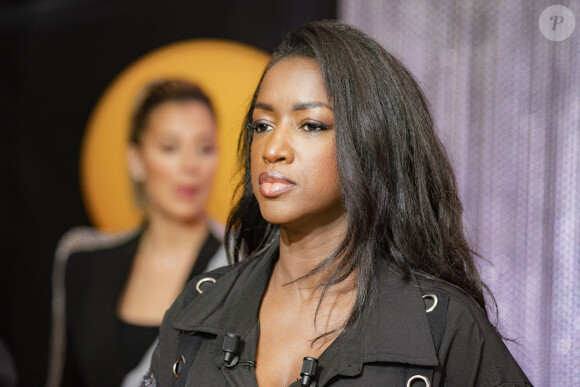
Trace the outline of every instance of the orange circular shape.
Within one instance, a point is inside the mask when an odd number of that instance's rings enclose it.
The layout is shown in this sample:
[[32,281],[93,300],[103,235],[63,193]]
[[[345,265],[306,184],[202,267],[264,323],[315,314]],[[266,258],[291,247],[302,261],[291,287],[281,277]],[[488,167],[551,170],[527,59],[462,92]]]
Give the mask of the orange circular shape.
[[97,104],[90,118],[82,144],[80,166],[82,191],[89,216],[96,227],[106,231],[121,231],[137,227],[142,222],[142,215],[135,205],[126,160],[126,152],[131,114],[136,97],[142,88],[151,81],[164,78],[181,78],[197,84],[208,94],[214,106],[218,124],[218,146],[220,158],[210,199],[206,207],[208,214],[219,222],[225,223],[228,214],[235,185],[233,178],[236,168],[237,141],[244,116],[249,106],[252,95],[264,68],[269,59],[269,55],[258,49],[237,42],[214,39],[199,39],[175,43],[153,51],[131,65],[118,76],[107,89]]

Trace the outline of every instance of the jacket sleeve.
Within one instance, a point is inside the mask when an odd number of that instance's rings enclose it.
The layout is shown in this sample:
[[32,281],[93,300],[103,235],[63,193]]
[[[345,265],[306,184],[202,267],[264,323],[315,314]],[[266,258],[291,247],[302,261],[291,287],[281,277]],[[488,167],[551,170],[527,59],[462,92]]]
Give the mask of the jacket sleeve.
[[486,316],[470,299],[458,299],[451,296],[446,316],[445,331],[439,353],[440,362],[443,367],[441,385],[467,386],[526,387],[532,386],[495,329]]

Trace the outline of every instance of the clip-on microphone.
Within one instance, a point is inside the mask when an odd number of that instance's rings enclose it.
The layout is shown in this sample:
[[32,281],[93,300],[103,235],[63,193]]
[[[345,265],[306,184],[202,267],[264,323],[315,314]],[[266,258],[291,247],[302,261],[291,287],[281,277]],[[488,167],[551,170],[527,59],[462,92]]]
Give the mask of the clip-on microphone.
[[311,387],[312,384],[316,375],[318,360],[312,357],[304,357],[300,374],[302,378],[301,382],[301,386],[306,387]]
[[222,348],[224,353],[223,359],[226,367],[231,368],[235,367],[239,361],[238,350],[239,350],[240,336],[232,333],[226,332],[224,339]]

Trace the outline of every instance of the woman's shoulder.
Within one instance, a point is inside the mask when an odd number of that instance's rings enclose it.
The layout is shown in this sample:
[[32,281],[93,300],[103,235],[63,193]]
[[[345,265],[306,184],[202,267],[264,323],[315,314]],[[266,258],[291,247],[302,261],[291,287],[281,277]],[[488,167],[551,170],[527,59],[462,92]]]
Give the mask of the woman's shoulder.
[[84,226],[80,226],[71,229],[62,236],[57,246],[55,259],[57,263],[72,265],[79,264],[87,264],[94,260],[112,255],[117,251],[129,248],[136,247],[137,242],[142,230],[138,229],[112,233],[102,231],[92,227]]
[[418,281],[424,295],[433,294],[437,297],[442,298],[443,307],[445,308],[445,327],[446,335],[455,334],[466,331],[478,334],[475,335],[479,340],[503,342],[501,336],[494,325],[490,320],[486,311],[471,297],[461,289],[449,283],[440,280],[430,279],[418,276]]
[[445,365],[447,378],[462,380],[469,378],[480,381],[480,385],[487,385],[494,386],[503,383],[511,383],[515,386],[532,386],[505,344],[503,338],[484,310],[465,292],[449,283],[422,277],[417,278],[423,294],[435,296],[442,305],[444,319],[441,341],[438,351],[441,363]]
[[95,281],[100,281],[116,269],[125,269],[130,263],[136,251],[141,230],[135,230],[117,233],[107,233],[91,227],[74,227],[64,235],[59,242],[56,250],[52,276],[53,292],[61,294],[57,289],[62,289],[62,293],[85,288]]
[[452,308],[448,312],[454,312],[462,315],[470,320],[477,325],[483,327],[489,327],[494,330],[493,326],[489,320],[487,314],[478,303],[463,290],[447,282],[435,279],[428,278],[418,275],[417,279],[424,295],[432,292],[439,293],[448,299],[447,309],[450,304]]

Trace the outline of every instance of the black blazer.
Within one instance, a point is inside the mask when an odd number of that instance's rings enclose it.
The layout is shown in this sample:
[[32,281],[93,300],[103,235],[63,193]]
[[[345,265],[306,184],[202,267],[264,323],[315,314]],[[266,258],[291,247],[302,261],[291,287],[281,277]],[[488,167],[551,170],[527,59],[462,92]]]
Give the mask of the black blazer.
[[[75,252],[70,254],[64,264],[66,268],[64,274],[64,298],[66,302],[66,341],[64,353],[64,369],[61,386],[120,386],[126,375],[137,366],[146,352],[156,339],[158,332],[158,327],[132,327],[130,331],[133,335],[136,329],[140,339],[135,341],[127,337],[127,326],[117,318],[117,307],[119,298],[128,278],[141,236],[141,231],[120,235],[82,244],[83,249],[72,248]],[[189,278],[206,271],[227,264],[222,244],[214,235],[210,233],[201,250]],[[53,356],[63,356],[63,353],[55,355],[53,350]],[[127,340],[133,344],[126,346]],[[52,366],[51,372],[56,373]]]

